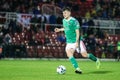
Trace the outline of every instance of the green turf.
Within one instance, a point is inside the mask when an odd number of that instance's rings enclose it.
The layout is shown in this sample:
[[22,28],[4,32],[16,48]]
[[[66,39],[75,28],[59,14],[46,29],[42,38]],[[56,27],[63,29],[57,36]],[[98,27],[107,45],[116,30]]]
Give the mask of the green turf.
[[[50,61],[46,60],[0,60],[0,80],[115,80],[113,79],[118,80],[120,80],[120,62],[102,62],[102,66],[100,70],[96,69],[95,62],[89,61],[78,61],[80,66],[81,66],[82,71],[83,69],[83,74],[79,75],[74,73],[74,69],[70,63],[70,62],[65,60],[63,61],[58,61],[60,60],[55,61],[51,60]],[[62,65],[61,64],[65,66],[67,69],[67,71],[65,75],[60,75],[56,73],[56,69],[58,65]]]

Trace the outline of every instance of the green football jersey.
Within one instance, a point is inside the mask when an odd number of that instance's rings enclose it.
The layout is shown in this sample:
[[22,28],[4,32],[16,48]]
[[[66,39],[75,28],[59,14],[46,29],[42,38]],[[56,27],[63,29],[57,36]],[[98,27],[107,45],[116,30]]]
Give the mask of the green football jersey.
[[120,51],[120,41],[118,41],[117,46],[117,50]]
[[70,19],[69,20],[63,19],[63,25],[66,38],[68,44],[69,43],[75,43],[76,41],[76,29],[79,29],[80,27],[78,20],[77,21],[74,17],[70,17]]

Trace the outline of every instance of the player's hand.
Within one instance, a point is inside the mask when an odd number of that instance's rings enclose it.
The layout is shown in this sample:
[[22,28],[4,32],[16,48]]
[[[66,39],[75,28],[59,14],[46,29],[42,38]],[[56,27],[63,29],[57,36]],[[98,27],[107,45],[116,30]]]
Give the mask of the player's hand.
[[55,28],[54,31],[56,32],[60,32],[60,29],[59,28]]

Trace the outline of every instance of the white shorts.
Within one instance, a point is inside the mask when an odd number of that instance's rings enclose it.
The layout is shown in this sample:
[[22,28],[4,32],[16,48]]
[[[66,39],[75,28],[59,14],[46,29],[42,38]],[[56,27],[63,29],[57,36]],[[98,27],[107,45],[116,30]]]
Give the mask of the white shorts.
[[[79,54],[79,52],[82,53],[87,52],[86,49],[85,45],[83,41],[80,41],[80,48],[76,48],[76,43],[67,43],[65,50],[66,48],[66,50],[69,49],[75,49]],[[79,51],[79,49],[80,49],[80,50]]]

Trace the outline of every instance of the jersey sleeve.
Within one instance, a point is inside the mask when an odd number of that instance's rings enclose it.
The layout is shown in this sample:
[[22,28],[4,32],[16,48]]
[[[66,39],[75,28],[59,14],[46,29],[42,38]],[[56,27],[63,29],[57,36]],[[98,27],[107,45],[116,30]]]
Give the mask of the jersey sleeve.
[[76,19],[74,22],[75,29],[79,29],[80,27],[80,25],[78,21]]
[[63,29],[65,25],[65,20],[63,18],[62,23]]

